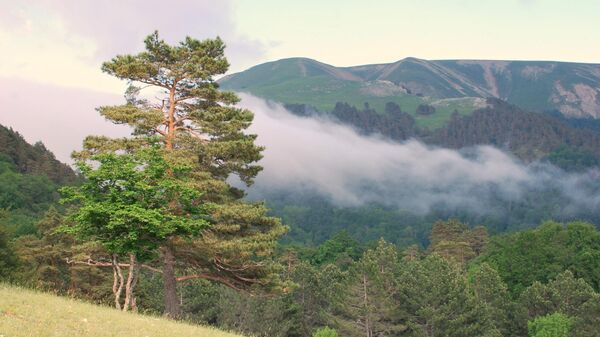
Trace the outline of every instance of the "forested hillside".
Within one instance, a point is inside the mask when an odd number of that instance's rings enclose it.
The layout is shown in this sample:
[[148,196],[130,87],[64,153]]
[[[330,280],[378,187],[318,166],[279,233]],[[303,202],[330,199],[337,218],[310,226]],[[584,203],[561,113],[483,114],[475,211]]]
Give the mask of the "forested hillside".
[[[72,157],[78,174],[59,162],[41,143],[31,146],[12,130],[0,128],[0,281],[110,307],[102,310],[75,302],[70,304],[19,290],[0,283],[0,292],[12,292],[0,305],[0,334],[9,334],[144,335],[226,334],[155,319],[146,324],[130,312],[139,312],[259,337],[600,337],[600,231],[600,198],[600,135],[592,130],[580,131],[560,118],[524,110],[495,96],[515,100],[497,74],[507,71],[517,89],[534,81],[552,81],[564,71],[578,75],[562,83],[577,89],[596,83],[594,65],[512,63],[405,60],[398,63],[340,69],[306,59],[292,59],[253,68],[239,79],[240,87],[258,86],[261,93],[275,93],[295,114],[316,119],[294,116],[263,101],[253,129],[254,115],[234,92],[222,91],[215,79],[229,70],[221,38],[198,40],[190,37],[171,45],[155,31],[145,38],[143,52],[116,56],[102,64],[102,71],[128,83],[122,104],[101,106],[95,110],[113,125],[127,125],[133,133],[119,138],[89,135]],[[274,135],[268,146],[260,142],[260,126]],[[587,102],[568,101],[572,109],[596,109]],[[119,332],[98,326],[100,319]],[[308,101],[285,100],[300,95]],[[338,124],[351,125],[358,133]]]
[[58,161],[51,152],[47,150],[41,142],[31,145],[26,142],[18,133],[10,129],[0,126],[0,221],[4,227],[0,231],[5,231],[5,235],[17,236],[36,232],[34,225],[51,205],[56,205],[59,198],[58,187],[76,182],[77,176],[69,166]]
[[[335,330],[341,336],[364,336],[367,331],[374,336],[434,336],[438,334],[456,337],[487,336],[507,336],[518,337],[535,336],[533,327],[548,329],[560,324],[572,336],[583,337],[598,336],[597,325],[600,321],[600,276],[594,262],[600,252],[600,233],[590,224],[580,222],[564,223],[546,222],[538,228],[491,237],[483,227],[471,227],[455,220],[435,222],[428,234],[428,247],[411,246],[402,248],[381,239],[362,244],[343,231],[317,246],[281,246],[275,256],[282,277],[290,287],[267,296],[256,296],[205,280],[195,280],[182,284],[180,299],[184,316],[188,322],[211,325],[249,335],[269,337],[312,336],[320,330]],[[27,285],[104,304],[112,304],[110,289],[111,270],[100,265],[67,263],[70,259],[99,257],[106,253],[88,244],[80,245],[67,236],[52,233],[65,220],[52,210],[38,225],[40,231],[37,237],[22,237],[12,242],[12,260],[7,259],[5,247],[1,256],[5,272],[1,277]],[[138,310],[158,314],[165,308],[159,298],[162,294],[162,276],[155,270],[145,268],[140,271],[140,282],[137,287]],[[0,307],[5,313],[24,315],[20,308],[4,307]],[[95,323],[96,313],[87,308],[88,320]],[[117,315],[117,311],[97,310],[104,315]],[[12,321],[12,315],[1,319]],[[437,334],[430,333],[433,326]]]
[[465,147],[483,144],[491,145],[507,150],[523,160],[530,162],[535,160],[546,159],[557,165],[567,169],[582,169],[589,167],[597,166],[600,161],[600,134],[589,130],[575,128],[556,119],[542,114],[524,111],[517,107],[496,99],[488,99],[488,107],[475,110],[470,116],[460,116],[455,114],[446,126],[432,132],[430,136],[425,135],[424,139],[430,143],[446,147],[458,149]]
[[21,135],[13,130],[0,125],[0,156],[2,156],[2,160],[13,164],[18,173],[49,177],[54,183],[61,184],[73,182],[77,179],[75,174],[69,166],[57,160],[51,152],[47,150],[43,143],[38,142],[33,145],[27,143]]

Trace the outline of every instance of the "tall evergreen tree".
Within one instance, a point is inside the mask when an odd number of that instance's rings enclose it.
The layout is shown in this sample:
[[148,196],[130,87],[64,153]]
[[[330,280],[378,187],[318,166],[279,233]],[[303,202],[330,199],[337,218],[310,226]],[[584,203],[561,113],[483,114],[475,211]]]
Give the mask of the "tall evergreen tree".
[[[125,124],[133,127],[132,137],[119,139],[91,136],[84,141],[84,151],[74,154],[76,158],[85,159],[96,153],[119,150],[132,151],[147,145],[146,137],[159,136],[169,161],[192,164],[196,189],[202,193],[201,201],[211,212],[209,219],[212,225],[193,240],[185,240],[176,235],[171,235],[161,248],[162,253],[165,302],[165,314],[175,318],[181,314],[176,285],[178,281],[200,278],[216,281],[235,289],[274,284],[273,265],[267,261],[277,240],[286,230],[279,220],[266,215],[267,209],[261,204],[242,203],[243,191],[228,184],[227,179],[235,174],[245,185],[250,185],[261,168],[256,163],[261,157],[262,148],[254,143],[256,136],[245,132],[253,120],[253,112],[233,106],[240,100],[233,93],[220,91],[213,77],[226,72],[229,65],[224,55],[225,44],[219,38],[200,41],[189,37],[177,45],[168,45],[156,32],[145,39],[145,51],[135,55],[120,55],[103,64],[102,71],[129,82],[124,105],[99,107],[100,114],[115,124]],[[150,101],[142,98],[143,93],[154,90],[151,94],[160,96],[158,100]],[[178,213],[177,199],[169,202],[170,212]],[[177,275],[177,270],[193,271],[190,275]]]
[[511,329],[513,329],[513,320],[511,316],[514,310],[507,287],[503,282],[496,270],[486,263],[484,263],[473,273],[471,287],[473,292],[478,301],[484,305],[489,316],[498,330],[503,336],[507,336],[511,335]]
[[438,336],[466,337],[475,336],[500,336],[484,306],[479,301],[468,289],[466,278],[461,273],[461,269],[453,263],[447,261],[435,254],[420,261],[409,262],[403,269],[398,279],[398,283],[401,287],[396,298],[401,310],[406,313],[408,329],[405,336],[425,336],[429,337]]
[[399,312],[398,307],[394,301],[394,297],[398,295],[398,288],[397,279],[400,268],[400,258],[395,246],[380,239],[375,248],[366,251],[360,260],[354,264],[350,271],[347,294],[344,305],[342,326],[340,330],[344,335],[373,337],[378,336],[397,336],[407,329],[403,316]]

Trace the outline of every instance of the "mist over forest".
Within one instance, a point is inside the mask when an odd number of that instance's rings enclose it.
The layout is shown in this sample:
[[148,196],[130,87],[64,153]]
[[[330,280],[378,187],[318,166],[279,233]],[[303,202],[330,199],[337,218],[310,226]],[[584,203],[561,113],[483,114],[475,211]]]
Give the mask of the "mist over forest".
[[[512,229],[533,226],[547,219],[571,220],[576,219],[599,220],[594,211],[600,206],[600,171],[596,168],[575,172],[568,172],[546,161],[524,162],[509,153],[489,145],[474,146],[456,150],[427,145],[415,139],[397,142],[376,134],[366,135],[327,116],[298,116],[285,109],[283,105],[242,93],[240,105],[255,112],[254,123],[248,132],[258,134],[257,143],[265,147],[264,157],[260,162],[264,168],[248,191],[250,200],[266,199],[275,205],[282,198],[298,205],[309,205],[311,199],[317,198],[335,208],[348,209],[366,209],[378,205],[393,213],[409,214],[423,218],[442,214],[447,217],[461,217],[474,225],[482,224],[494,228],[499,220]],[[528,208],[527,214],[517,214],[521,208]],[[275,214],[282,210],[274,207]],[[396,226],[404,226],[401,220]]]
[[600,337],[600,43],[600,2],[591,0],[570,3],[558,1],[348,1],[130,0],[124,2],[0,0],[0,204],[0,336],[128,337]]

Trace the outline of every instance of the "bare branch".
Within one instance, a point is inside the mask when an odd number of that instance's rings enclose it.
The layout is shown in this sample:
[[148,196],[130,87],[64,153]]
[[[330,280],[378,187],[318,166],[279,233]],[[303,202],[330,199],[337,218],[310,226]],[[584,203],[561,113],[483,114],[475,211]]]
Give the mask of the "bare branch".
[[[80,261],[72,260],[68,258],[65,259],[67,264],[76,265],[74,264],[80,265],[84,265],[98,267],[113,267],[113,263],[110,262],[96,261],[89,259],[86,261]],[[162,273],[162,269],[161,271],[160,269],[144,264],[139,265],[139,266],[148,270],[159,273]],[[131,266],[127,263],[118,263],[117,266],[120,267],[128,267]]]

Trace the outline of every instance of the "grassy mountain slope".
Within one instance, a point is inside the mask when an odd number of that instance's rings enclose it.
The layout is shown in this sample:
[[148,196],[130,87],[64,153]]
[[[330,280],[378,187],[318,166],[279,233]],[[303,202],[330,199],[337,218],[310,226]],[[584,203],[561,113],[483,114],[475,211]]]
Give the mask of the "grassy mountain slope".
[[[476,108],[482,107],[483,99],[471,97],[452,97],[448,99],[441,97],[421,97],[411,93],[405,88],[386,80],[378,80],[370,81],[365,79],[371,77],[372,69],[379,70],[381,66],[364,66],[365,71],[361,71],[360,67],[344,68],[338,68],[309,59],[301,58],[292,58],[258,65],[243,72],[224,77],[219,82],[224,89],[250,93],[257,96],[287,104],[305,104],[325,112],[332,111],[337,102],[345,102],[361,108],[366,103],[379,112],[383,112],[386,102],[393,102],[401,106],[403,110],[413,114],[419,126],[435,128],[443,125],[455,110],[462,114],[467,114]],[[429,116],[416,115],[416,109],[421,104],[430,104],[436,107],[436,114]]]
[[247,92],[265,98],[289,104],[304,104],[311,105],[322,111],[331,111],[336,102],[346,102],[361,108],[365,102],[378,111],[383,111],[384,104],[391,101],[398,104],[407,112],[414,113],[419,104],[430,104],[436,107],[436,113],[428,116],[415,115],[418,125],[432,128],[441,127],[455,110],[464,115],[482,106],[481,99],[489,97],[499,98],[526,109],[538,111],[556,110],[568,117],[600,118],[600,64],[585,64],[543,61],[503,61],[451,60],[431,61],[413,58],[407,58],[394,63],[338,68],[305,58],[293,58],[262,64],[242,72],[224,77],[220,82],[224,89]]
[[121,312],[111,308],[96,306],[71,299],[58,297],[53,295],[34,292],[0,284],[0,335],[7,337],[44,337],[48,336],[75,337],[92,336],[96,337],[123,336],[136,337],[191,336],[214,337],[240,337],[240,335],[225,332],[211,328],[176,322],[161,318]]

